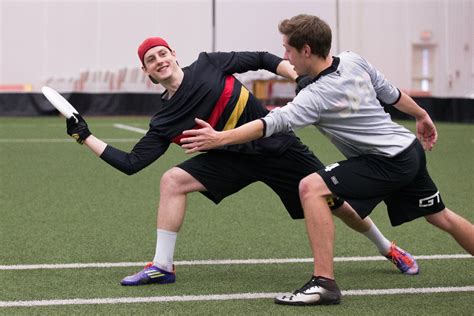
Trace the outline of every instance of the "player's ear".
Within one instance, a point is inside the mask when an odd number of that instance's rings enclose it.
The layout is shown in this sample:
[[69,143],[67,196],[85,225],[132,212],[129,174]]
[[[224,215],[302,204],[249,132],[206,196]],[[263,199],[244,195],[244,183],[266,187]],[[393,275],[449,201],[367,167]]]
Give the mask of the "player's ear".
[[177,60],[177,55],[175,50],[171,50],[171,55],[176,59],[176,63],[179,67],[179,64]]
[[312,51],[310,46],[308,44],[304,44],[303,48],[302,49],[304,53],[305,56],[307,57],[311,56]]

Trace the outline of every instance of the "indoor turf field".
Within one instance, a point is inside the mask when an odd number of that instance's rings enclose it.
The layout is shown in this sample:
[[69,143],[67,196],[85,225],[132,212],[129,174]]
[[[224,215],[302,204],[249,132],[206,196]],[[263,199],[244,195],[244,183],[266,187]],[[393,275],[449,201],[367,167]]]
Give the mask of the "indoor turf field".
[[[85,147],[78,145],[66,135],[64,120],[58,117],[41,118],[0,118],[0,285],[0,314],[169,314],[218,315],[222,314],[289,315],[319,314],[330,315],[379,315],[395,313],[401,315],[471,315],[474,295],[474,260],[447,235],[420,219],[396,228],[390,226],[383,204],[374,211],[372,217],[385,235],[419,258],[420,276],[401,275],[365,238],[351,231],[337,220],[335,255],[336,278],[345,295],[340,306],[291,307],[274,305],[272,297],[278,293],[292,291],[308,280],[312,272],[311,254],[303,221],[292,221],[273,192],[262,184],[255,184],[228,198],[217,206],[198,193],[189,195],[186,219],[178,238],[175,256],[177,268],[177,283],[163,286],[123,287],[118,282],[125,276],[138,271],[154,255],[156,210],[159,194],[160,174],[187,157],[179,147],[173,144],[164,156],[148,168],[133,176],[127,176],[107,165]],[[473,222],[474,125],[437,123],[440,136],[434,151],[428,154],[428,167],[447,206]],[[86,117],[90,128],[96,136],[121,149],[129,150],[141,136],[140,132],[117,128],[114,123],[146,130],[148,122],[146,117]],[[343,159],[335,148],[311,126],[297,133],[325,164]],[[413,130],[414,123],[403,121],[404,125]]]

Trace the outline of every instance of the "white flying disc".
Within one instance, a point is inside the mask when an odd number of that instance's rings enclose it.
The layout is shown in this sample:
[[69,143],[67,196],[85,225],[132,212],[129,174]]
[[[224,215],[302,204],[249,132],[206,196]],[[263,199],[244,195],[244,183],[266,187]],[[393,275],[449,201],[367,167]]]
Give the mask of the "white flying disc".
[[77,124],[78,120],[74,115],[75,114],[79,114],[77,110],[61,95],[58,92],[51,88],[46,86],[43,86],[41,90],[44,95],[61,114],[68,119],[72,117],[74,117]]

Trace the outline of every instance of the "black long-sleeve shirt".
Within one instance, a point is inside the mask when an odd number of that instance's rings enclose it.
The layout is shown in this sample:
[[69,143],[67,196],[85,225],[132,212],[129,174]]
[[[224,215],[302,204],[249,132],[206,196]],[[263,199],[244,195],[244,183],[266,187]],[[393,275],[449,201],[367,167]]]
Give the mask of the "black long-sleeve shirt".
[[[206,120],[214,129],[219,131],[231,129],[264,116],[269,112],[232,74],[241,73],[253,70],[265,69],[274,73],[282,59],[274,55],[264,52],[237,52],[219,53],[201,53],[196,61],[189,66],[183,68],[184,75],[183,80],[175,94],[169,99],[164,99],[162,94],[162,103],[156,114],[151,119],[148,132],[134,147],[130,153],[125,152],[108,145],[101,156],[103,160],[119,170],[127,174],[134,174],[152,163],[165,153],[172,141],[179,145],[182,137],[182,132],[195,127],[195,118]],[[268,138],[264,138],[244,144],[224,146],[214,150],[224,150],[248,154],[279,154],[285,151],[297,138],[292,134],[279,133]]]

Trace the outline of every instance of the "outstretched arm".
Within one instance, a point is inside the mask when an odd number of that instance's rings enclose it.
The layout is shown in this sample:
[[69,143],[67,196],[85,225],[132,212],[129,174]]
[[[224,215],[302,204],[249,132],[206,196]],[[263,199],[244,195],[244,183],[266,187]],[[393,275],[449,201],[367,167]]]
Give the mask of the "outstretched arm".
[[[76,113],[75,117],[72,117],[66,120],[67,134],[74,138],[78,144],[85,145],[98,156],[100,157],[104,151],[107,146],[107,144],[101,140],[95,137],[90,131],[86,122],[82,116]],[[75,121],[77,117],[77,122]]]
[[181,139],[182,146],[187,154],[203,151],[226,145],[239,144],[248,142],[262,137],[264,132],[264,123],[260,119],[252,121],[234,129],[219,132],[214,130],[210,124],[203,120],[195,118],[195,122],[202,128],[190,130],[182,132],[186,136]]
[[85,145],[98,156],[100,157],[104,151],[107,146],[107,144],[93,135],[91,135],[85,139],[84,144]]
[[85,121],[80,115],[76,115],[78,122],[73,118],[67,119],[67,133],[72,137],[80,144],[84,144],[93,152],[103,160],[115,168],[129,175],[136,173],[150,164],[160,157],[168,149],[169,142],[162,138],[154,130],[149,130],[145,136],[141,138],[139,142],[134,147],[130,153],[118,149],[113,147],[91,134]]
[[403,92],[400,92],[401,94],[400,100],[395,104],[393,106],[399,110],[416,118],[416,131],[417,137],[422,144],[424,149],[431,151],[434,146],[436,142],[438,137],[436,128],[430,117],[427,112],[423,109],[409,96]]
[[294,67],[290,64],[288,60],[282,60],[279,64],[276,70],[276,73],[281,76],[294,81],[298,78],[298,75],[294,69]]

